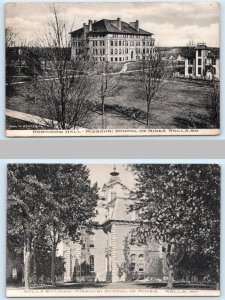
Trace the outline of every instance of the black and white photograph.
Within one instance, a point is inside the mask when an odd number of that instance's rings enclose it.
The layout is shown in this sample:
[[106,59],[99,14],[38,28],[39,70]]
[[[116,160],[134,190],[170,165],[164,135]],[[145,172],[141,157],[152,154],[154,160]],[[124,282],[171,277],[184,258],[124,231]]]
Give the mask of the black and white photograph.
[[63,164],[7,164],[7,244],[6,293],[7,297],[24,297],[139,296],[220,296],[220,166],[215,164]]
[[82,3],[30,3],[10,2],[5,5],[5,18],[6,120],[6,133],[7,137],[90,136],[130,136],[179,135],[220,135],[220,129],[220,6],[217,1],[211,2],[178,2],[154,3],[148,2]]

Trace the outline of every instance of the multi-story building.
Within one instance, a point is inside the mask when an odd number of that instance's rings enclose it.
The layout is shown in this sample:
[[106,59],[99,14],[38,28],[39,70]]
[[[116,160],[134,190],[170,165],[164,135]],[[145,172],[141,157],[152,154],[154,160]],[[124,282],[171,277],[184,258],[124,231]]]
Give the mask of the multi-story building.
[[119,173],[114,169],[108,182],[103,185],[102,192],[98,201],[96,221],[99,225],[93,230],[93,234],[89,234],[84,230],[80,242],[73,242],[69,240],[64,241],[63,246],[63,253],[65,260],[65,266],[64,281],[75,281],[79,282],[84,280],[117,282],[126,280],[128,275],[141,279],[147,278],[151,280],[163,280],[166,271],[164,255],[160,246],[152,241],[147,245],[131,245],[128,238],[131,230],[137,226],[138,220],[135,211],[131,211],[129,207],[137,201],[132,197],[129,189],[121,181],[119,177]]
[[207,47],[205,43],[200,43],[195,47],[194,51],[189,53],[185,59],[185,77],[201,78],[206,79],[219,79],[219,49],[211,49]]
[[82,52],[86,51],[93,56],[95,60],[100,61],[123,62],[138,60],[154,51],[154,45],[155,41],[153,37],[153,33],[151,33],[139,28],[139,21],[132,22],[128,23],[124,22],[119,18],[116,20],[111,20],[103,19],[99,21],[88,20],[88,24],[84,23],[83,27],[70,33],[71,35],[71,49],[72,47],[71,55],[73,59]]

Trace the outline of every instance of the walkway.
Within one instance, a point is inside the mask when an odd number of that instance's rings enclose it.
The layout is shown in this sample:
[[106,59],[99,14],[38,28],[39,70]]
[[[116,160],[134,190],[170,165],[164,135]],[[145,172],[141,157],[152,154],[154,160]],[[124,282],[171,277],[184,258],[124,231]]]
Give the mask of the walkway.
[[51,119],[42,118],[38,116],[21,112],[8,109],[6,109],[6,116],[9,117],[25,121],[31,123],[36,124],[42,126],[47,126],[51,124],[56,126],[57,124],[57,122],[55,121],[49,120]]

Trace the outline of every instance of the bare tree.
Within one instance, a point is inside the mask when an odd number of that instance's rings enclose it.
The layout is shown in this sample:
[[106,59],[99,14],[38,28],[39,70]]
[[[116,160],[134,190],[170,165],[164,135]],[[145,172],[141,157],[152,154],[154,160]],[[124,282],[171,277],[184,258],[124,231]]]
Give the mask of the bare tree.
[[106,120],[105,105],[105,101],[107,97],[113,96],[114,93],[118,85],[121,76],[120,73],[113,73],[113,70],[108,61],[105,61],[100,63],[97,67],[97,71],[96,82],[95,91],[97,95],[101,100],[102,121],[102,128],[106,130]]
[[143,87],[143,89],[145,96],[147,108],[147,118],[146,122],[149,126],[150,112],[150,106],[152,101],[156,95],[156,94],[160,92],[170,76],[173,72],[173,67],[168,65],[168,64],[164,59],[163,61],[163,56],[161,52],[156,52],[145,56],[140,62],[140,72],[137,73],[137,76],[140,82]]
[[69,30],[67,23],[54,5],[51,8],[52,17],[48,23],[48,28],[44,37],[40,42],[39,49],[41,48],[41,54],[42,63],[44,60],[43,72],[43,76],[34,81],[34,86],[39,98],[46,106],[46,115],[48,119],[46,120],[46,126],[62,129],[71,129],[80,126],[85,126],[92,112],[92,105],[88,100],[92,78],[89,74],[91,70],[92,62],[85,50],[85,44],[82,48],[82,50],[75,58],[71,59],[71,43],[69,33],[72,30]]
[[6,27],[5,32],[5,64],[6,74],[7,94],[10,94],[12,90],[11,84],[16,74],[16,61],[18,58],[19,52],[18,54],[19,49],[15,49],[17,37],[18,37],[18,33],[16,31],[13,27]]

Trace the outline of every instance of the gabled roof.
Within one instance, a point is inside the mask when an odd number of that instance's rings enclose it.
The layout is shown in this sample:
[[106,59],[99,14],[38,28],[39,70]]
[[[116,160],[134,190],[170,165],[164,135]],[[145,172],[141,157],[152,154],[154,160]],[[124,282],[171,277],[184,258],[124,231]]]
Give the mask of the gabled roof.
[[[139,35],[143,35],[150,36],[154,34],[149,32],[148,32],[142,29],[138,29],[140,30],[138,31],[133,27],[127,23],[123,21],[121,21],[121,30],[116,27],[116,25],[115,20],[102,19],[102,20],[95,22],[92,25],[92,30],[88,32],[90,33],[111,33],[126,34]],[[70,33],[71,35],[75,35],[82,34],[84,31],[83,27]]]
[[121,181],[119,177],[117,176],[115,177],[111,176],[108,182],[103,185],[102,190],[103,192],[105,188],[106,187],[110,187],[112,185],[116,184],[116,183],[121,185],[127,189],[129,190]]

